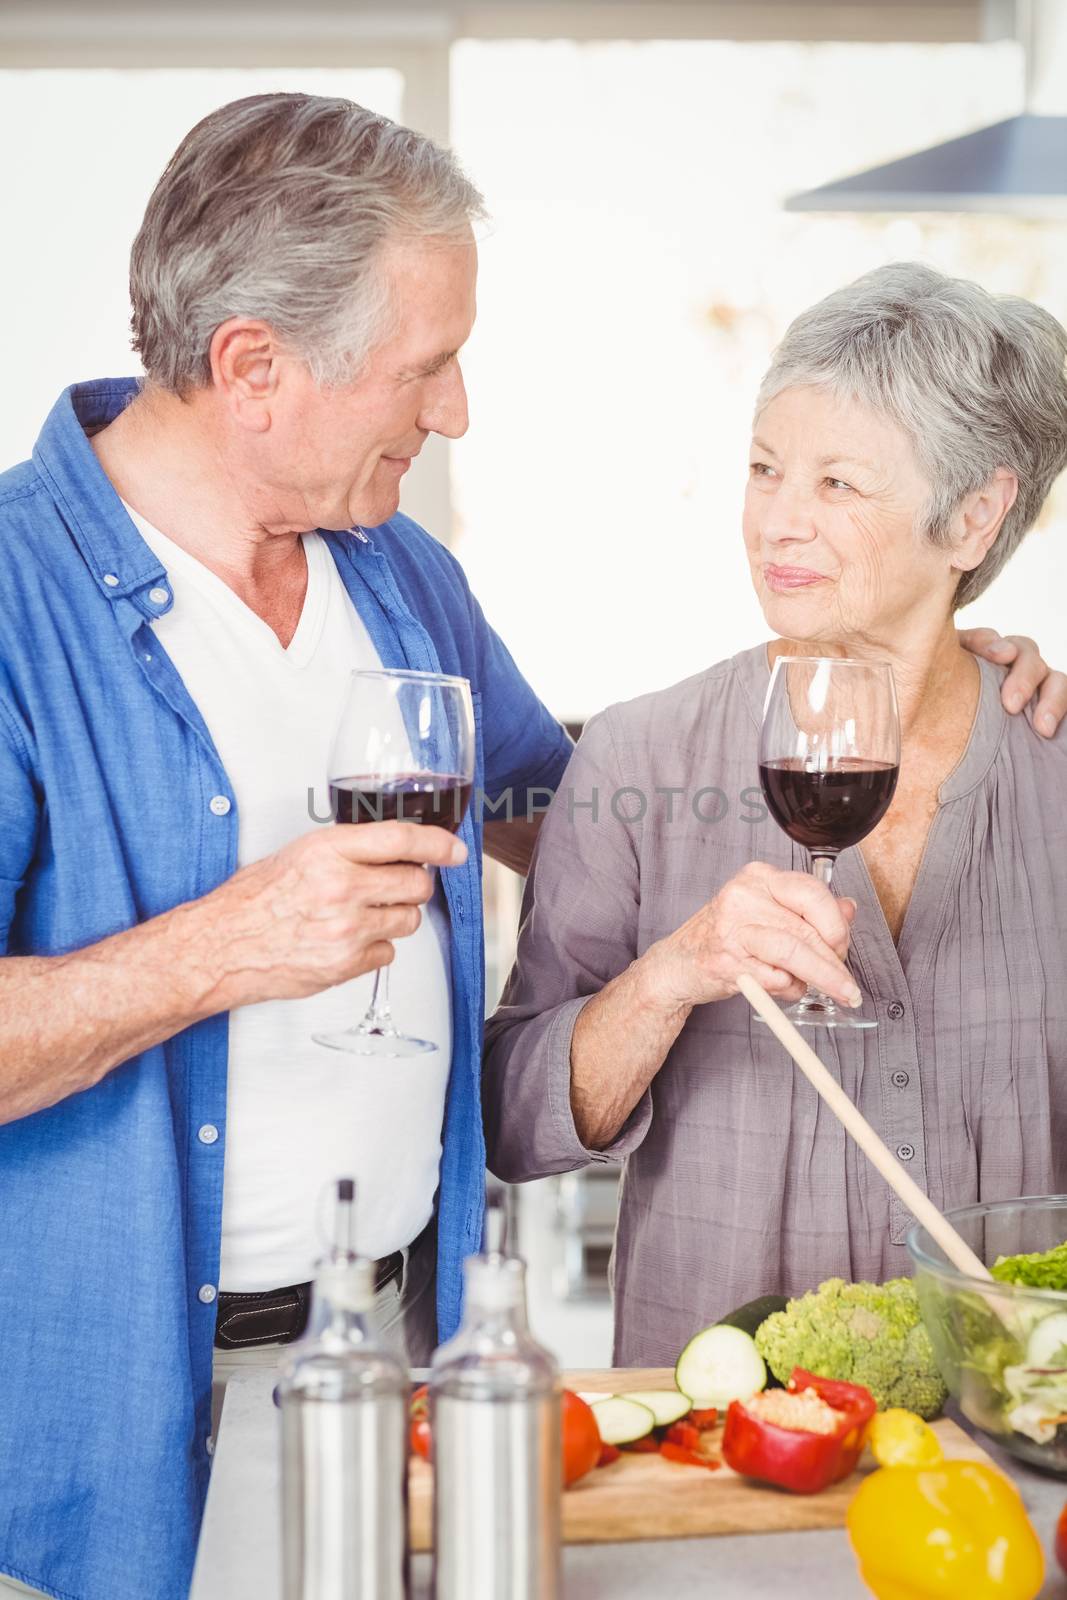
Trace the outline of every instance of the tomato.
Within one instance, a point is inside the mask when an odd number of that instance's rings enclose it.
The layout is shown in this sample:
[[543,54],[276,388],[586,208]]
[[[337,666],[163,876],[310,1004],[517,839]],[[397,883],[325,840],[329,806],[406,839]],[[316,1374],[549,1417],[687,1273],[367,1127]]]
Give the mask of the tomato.
[[612,1464],[620,1459],[621,1453],[617,1447],[609,1444],[602,1444],[601,1451],[598,1462],[598,1467],[604,1467]]
[[429,1415],[428,1386],[422,1385],[412,1395],[410,1405],[410,1427],[409,1432],[410,1450],[429,1462],[431,1451],[431,1435]]
[[589,1405],[573,1392],[564,1390],[562,1397],[562,1438],[564,1487],[569,1487],[597,1466],[601,1452],[601,1440],[596,1419]]
[[1061,1512],[1057,1523],[1055,1537],[1055,1552],[1058,1563],[1065,1572],[1067,1572],[1067,1504]]

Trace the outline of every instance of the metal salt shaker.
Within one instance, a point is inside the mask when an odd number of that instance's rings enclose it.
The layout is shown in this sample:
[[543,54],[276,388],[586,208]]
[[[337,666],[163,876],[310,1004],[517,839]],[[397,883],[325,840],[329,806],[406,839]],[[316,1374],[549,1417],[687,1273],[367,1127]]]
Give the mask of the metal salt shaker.
[[328,1256],[317,1264],[307,1334],[293,1349],[278,1389],[282,1432],[283,1600],[408,1600],[410,1589],[407,1526],[407,1452],[409,1381],[402,1364],[379,1344],[368,1321],[374,1302],[374,1266],[352,1251],[353,1181],[345,1178],[338,1183],[335,1242]]
[[[554,1358],[533,1339],[527,1327],[524,1261],[492,1251],[465,1261],[465,1314],[460,1332],[434,1355],[430,1386],[434,1476],[434,1600],[556,1600],[560,1593],[561,1445],[561,1378]],[[490,1212],[490,1240],[499,1230],[497,1216]]]

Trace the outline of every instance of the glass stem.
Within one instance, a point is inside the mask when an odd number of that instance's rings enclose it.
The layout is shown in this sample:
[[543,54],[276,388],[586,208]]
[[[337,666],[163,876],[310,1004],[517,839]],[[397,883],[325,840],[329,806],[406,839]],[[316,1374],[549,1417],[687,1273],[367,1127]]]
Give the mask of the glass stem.
[[376,969],[371,1001],[361,1026],[364,1031],[393,1033],[394,1028],[389,999],[389,967]]
[[817,880],[829,889],[831,884],[835,858],[822,856],[813,857],[812,871]]
[[[834,864],[834,857],[817,856],[812,858],[812,872],[817,881],[823,884],[827,889],[831,889]],[[808,984],[804,1000],[815,1002],[820,1006],[836,1012],[836,1003],[826,994],[814,985]]]

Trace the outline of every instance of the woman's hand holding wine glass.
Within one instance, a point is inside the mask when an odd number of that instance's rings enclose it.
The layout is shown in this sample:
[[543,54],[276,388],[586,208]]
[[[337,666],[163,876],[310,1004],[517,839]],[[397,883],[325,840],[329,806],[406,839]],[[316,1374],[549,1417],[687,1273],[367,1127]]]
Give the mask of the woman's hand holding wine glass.
[[848,1006],[859,997],[854,981],[845,964],[854,903],[836,899],[811,876],[752,862],[745,866],[708,902],[672,934],[652,945],[641,959],[646,991],[660,1010],[688,1010],[694,1006],[725,999],[737,993],[736,975],[743,970],[758,979],[769,991],[786,1000],[800,998],[809,984],[825,989]]

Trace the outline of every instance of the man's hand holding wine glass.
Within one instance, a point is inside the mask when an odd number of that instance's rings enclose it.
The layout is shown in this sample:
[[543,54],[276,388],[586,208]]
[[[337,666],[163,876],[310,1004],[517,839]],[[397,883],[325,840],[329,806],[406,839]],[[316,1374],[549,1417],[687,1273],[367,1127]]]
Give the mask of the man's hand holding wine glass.
[[672,934],[651,946],[642,960],[649,986],[663,1007],[680,1009],[724,999],[737,992],[736,976],[743,971],[757,978],[769,991],[787,1000],[799,999],[808,984],[824,989],[849,1007],[860,1002],[859,992],[845,964],[855,903],[838,898],[809,874],[776,869],[762,862],[749,862],[720,892]]
[[435,888],[428,867],[461,865],[467,856],[466,846],[444,829],[412,822],[384,821],[321,828],[302,836],[278,852],[242,869],[211,895],[211,961],[222,967],[228,1007],[266,1000],[305,997],[393,962],[394,940],[412,935]]

